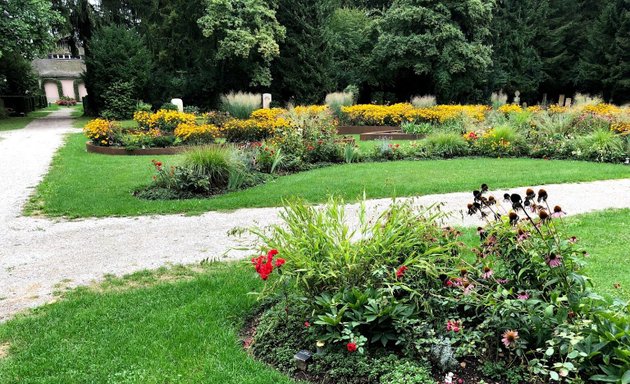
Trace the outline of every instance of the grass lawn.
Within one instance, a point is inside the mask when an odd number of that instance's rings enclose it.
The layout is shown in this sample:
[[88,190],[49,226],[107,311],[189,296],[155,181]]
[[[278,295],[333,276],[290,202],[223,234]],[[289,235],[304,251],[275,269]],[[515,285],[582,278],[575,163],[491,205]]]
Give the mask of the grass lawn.
[[[20,316],[0,326],[0,351],[8,349],[8,356],[0,359],[0,382],[4,384],[23,383],[235,383],[293,383],[289,379],[250,358],[239,345],[238,334],[244,318],[255,305],[254,297],[246,294],[260,287],[260,282],[248,265],[231,263],[213,263],[192,267],[177,267],[133,274],[125,278],[110,278],[98,287],[82,288],[68,292],[62,301],[36,309],[33,315]],[[583,215],[568,219],[570,233],[576,235],[590,252],[588,272],[592,275],[596,291],[621,296],[630,300],[630,269],[624,263],[630,238],[629,209]],[[611,287],[618,282],[624,288],[617,290]]]
[[20,129],[24,128],[28,124],[34,120],[42,117],[46,116],[53,111],[57,110],[61,107],[53,103],[51,106],[31,112],[24,117],[10,117],[6,119],[0,119],[0,131]]
[[97,290],[81,289],[69,293],[66,300],[38,309],[35,315],[19,318],[0,326],[0,346],[7,342],[12,346],[8,358],[0,358],[0,382],[4,384],[51,383],[229,383],[237,384],[288,383],[292,381],[268,367],[255,361],[241,348],[238,333],[248,312],[256,299],[247,293],[257,288],[260,283],[254,274],[245,272],[244,267],[233,264],[213,264],[194,274],[183,268],[177,268],[173,271],[139,273],[125,279],[114,279]]
[[[46,215],[76,217],[178,213],[198,213],[210,210],[229,210],[237,208],[279,206],[289,196],[299,196],[310,202],[324,202],[332,192],[349,201],[356,200],[365,192],[368,198],[418,195],[472,190],[485,181],[493,188],[524,186],[540,184],[584,181],[630,177],[630,168],[622,165],[569,161],[551,161],[528,159],[481,159],[469,158],[449,160],[409,161],[339,165],[282,177],[263,185],[213,198],[167,201],[148,201],[135,198],[131,192],[139,187],[150,183],[153,172],[152,157],[111,156],[86,153],[84,146],[86,138],[80,134],[73,134],[54,159],[52,169],[41,184],[31,202],[26,209],[27,213],[42,213]],[[167,165],[177,163],[179,156],[156,157]]]

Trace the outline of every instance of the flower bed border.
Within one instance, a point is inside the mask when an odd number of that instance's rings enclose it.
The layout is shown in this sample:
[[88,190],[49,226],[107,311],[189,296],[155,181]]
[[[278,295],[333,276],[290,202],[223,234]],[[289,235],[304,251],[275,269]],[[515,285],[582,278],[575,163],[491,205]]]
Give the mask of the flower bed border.
[[400,127],[392,126],[356,126],[350,125],[346,126],[342,125],[343,126],[338,126],[338,133],[342,135],[345,134],[361,134],[373,132],[386,131],[396,130]]
[[360,141],[383,140],[416,140],[423,139],[427,135],[412,134],[403,132],[399,129],[395,129],[393,130],[381,130],[376,132],[372,132],[364,133],[360,134]]
[[152,148],[128,150],[123,147],[111,147],[97,146],[89,142],[86,142],[86,152],[106,155],[133,156],[138,156],[149,155],[153,156],[158,155],[172,155],[181,153],[185,151],[190,147],[186,146],[182,146],[159,148]]

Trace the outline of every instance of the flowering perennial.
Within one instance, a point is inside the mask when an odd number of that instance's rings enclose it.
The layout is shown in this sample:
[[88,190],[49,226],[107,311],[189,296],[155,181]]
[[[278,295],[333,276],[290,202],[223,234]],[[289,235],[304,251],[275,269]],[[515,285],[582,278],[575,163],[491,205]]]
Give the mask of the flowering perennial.
[[278,254],[278,250],[272,249],[265,255],[261,255],[252,259],[252,263],[254,266],[257,273],[258,273],[262,280],[267,280],[269,276],[273,271],[274,267],[279,268],[286,263],[286,260],[282,258],[276,258],[274,263],[274,257]]

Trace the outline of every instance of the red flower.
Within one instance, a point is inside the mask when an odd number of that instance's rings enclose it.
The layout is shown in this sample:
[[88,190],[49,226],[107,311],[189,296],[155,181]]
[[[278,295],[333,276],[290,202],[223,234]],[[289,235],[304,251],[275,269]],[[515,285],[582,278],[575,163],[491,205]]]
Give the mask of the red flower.
[[286,260],[282,258],[277,258],[275,262],[275,266],[278,267],[280,267],[286,263]]
[[355,352],[357,349],[357,344],[353,342],[349,342],[346,347],[349,352]]
[[308,328],[309,327],[311,326],[309,322],[307,320],[304,324],[304,326]]
[[460,325],[458,321],[456,321],[448,320],[446,326],[447,331],[452,331],[456,333],[460,331]]
[[[260,275],[261,279],[267,280],[269,276],[273,271],[274,266],[273,261],[273,257],[278,254],[278,250],[272,249],[267,253],[266,257],[263,255],[261,255],[252,259],[252,263],[255,267],[256,272]],[[276,260],[276,266],[281,266],[285,261],[280,258]]]
[[162,166],[162,162],[159,161],[155,163],[157,167],[161,167]]
[[403,265],[404,266],[399,267],[396,272],[396,276],[398,279],[402,278],[404,274],[408,269],[408,267]]

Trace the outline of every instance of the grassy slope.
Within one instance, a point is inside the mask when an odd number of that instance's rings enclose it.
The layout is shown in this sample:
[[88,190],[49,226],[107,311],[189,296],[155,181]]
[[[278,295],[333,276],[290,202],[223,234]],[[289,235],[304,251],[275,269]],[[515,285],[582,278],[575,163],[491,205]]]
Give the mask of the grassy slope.
[[[429,161],[403,161],[383,163],[366,163],[334,166],[282,177],[265,185],[208,199],[193,199],[181,201],[144,201],[131,196],[132,191],[150,182],[153,171],[151,163],[152,157],[109,156],[86,153],[84,148],[85,138],[80,134],[73,134],[54,159],[53,168],[39,187],[33,202],[27,208],[28,212],[41,212],[54,216],[64,215],[74,217],[151,214],[156,213],[197,213],[210,210],[226,210],[247,207],[279,206],[286,197],[299,196],[311,202],[323,202],[331,192],[340,195],[347,200],[355,200],[365,191],[368,198],[376,198],[394,196],[407,196],[471,190],[484,181],[495,188],[630,177],[630,168],[622,165],[602,164],[583,162],[534,160],[530,159],[477,159],[473,158]],[[159,159],[169,165],[177,162],[179,156],[160,156]]]
[[[254,298],[246,293],[260,288],[260,282],[250,270],[241,264],[207,264],[200,273],[181,267],[151,272],[140,272],[123,279],[110,279],[97,290],[81,289],[70,292],[64,300],[37,309],[34,315],[22,316],[0,326],[0,347],[7,342],[11,347],[8,358],[0,359],[0,382],[4,384],[23,383],[202,383],[292,383],[289,379],[254,361],[241,349],[237,337],[243,318],[254,307]],[[630,240],[629,209],[584,215],[569,219],[569,228],[592,253],[588,261],[597,292],[618,294],[630,300],[630,270],[623,262],[627,255],[626,245]],[[612,282],[618,282],[627,289],[612,291]]]
[[23,128],[29,123],[38,118],[43,117],[47,115],[53,111],[58,110],[60,107],[54,104],[51,106],[31,112],[25,117],[10,117],[6,119],[0,119],[0,131],[19,129]]

